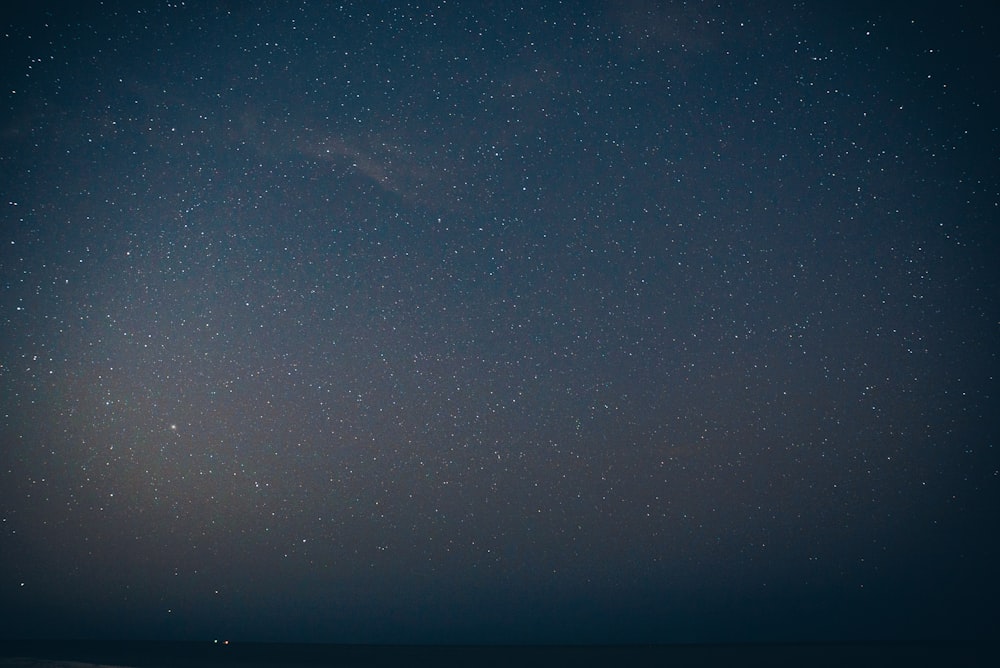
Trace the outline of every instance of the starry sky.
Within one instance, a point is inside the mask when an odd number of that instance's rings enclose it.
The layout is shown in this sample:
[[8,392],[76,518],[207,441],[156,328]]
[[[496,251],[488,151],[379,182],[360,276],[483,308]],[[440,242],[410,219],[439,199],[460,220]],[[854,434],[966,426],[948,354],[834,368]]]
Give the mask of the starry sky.
[[997,628],[1000,468],[997,404],[1000,187],[1000,26],[985,4],[665,2],[440,2],[198,2],[12,3],[0,24],[0,586],[6,636],[357,642],[727,642],[981,637]]

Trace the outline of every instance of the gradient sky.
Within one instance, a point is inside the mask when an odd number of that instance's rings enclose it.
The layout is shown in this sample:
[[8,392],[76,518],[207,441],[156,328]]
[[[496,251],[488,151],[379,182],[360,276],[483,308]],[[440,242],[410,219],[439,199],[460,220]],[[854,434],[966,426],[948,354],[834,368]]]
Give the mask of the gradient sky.
[[4,10],[0,36],[0,601],[6,636],[374,642],[650,642],[899,639],[983,636],[997,627],[1000,484],[997,413],[1000,166],[997,22],[986,4],[883,4],[615,2],[442,2],[428,3],[22,3]]

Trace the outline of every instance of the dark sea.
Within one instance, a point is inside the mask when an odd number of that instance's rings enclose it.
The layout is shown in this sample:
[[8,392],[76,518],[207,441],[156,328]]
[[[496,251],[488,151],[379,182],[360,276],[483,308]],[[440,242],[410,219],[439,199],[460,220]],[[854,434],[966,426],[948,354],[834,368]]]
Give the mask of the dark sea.
[[784,666],[835,667],[990,666],[1000,666],[1000,657],[992,646],[959,644],[797,644],[606,646],[443,646],[286,644],[201,642],[185,643],[60,641],[0,641],[0,668],[83,668],[89,667],[180,668],[351,667],[457,667],[512,668],[600,666],[619,668],[633,667],[780,667]]

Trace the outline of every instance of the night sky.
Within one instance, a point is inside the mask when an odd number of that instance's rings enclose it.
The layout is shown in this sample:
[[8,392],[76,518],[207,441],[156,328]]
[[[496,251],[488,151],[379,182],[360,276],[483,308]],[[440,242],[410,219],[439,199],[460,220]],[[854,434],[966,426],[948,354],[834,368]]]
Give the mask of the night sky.
[[357,642],[725,642],[984,637],[998,627],[1000,295],[1000,25],[986,3],[889,3],[441,2],[238,2],[14,3],[0,23],[0,573],[2,636]]

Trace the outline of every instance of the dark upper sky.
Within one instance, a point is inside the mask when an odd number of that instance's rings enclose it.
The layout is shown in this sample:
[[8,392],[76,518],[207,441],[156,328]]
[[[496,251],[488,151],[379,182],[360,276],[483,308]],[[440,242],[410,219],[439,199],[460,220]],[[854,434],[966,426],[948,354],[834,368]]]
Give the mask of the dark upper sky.
[[984,4],[823,9],[818,3],[692,3],[633,0],[602,3],[197,3],[23,3],[3,14],[0,125],[0,594],[6,635],[364,642],[651,642],[956,637],[995,630],[1000,492],[997,415],[1000,162],[997,25]]

